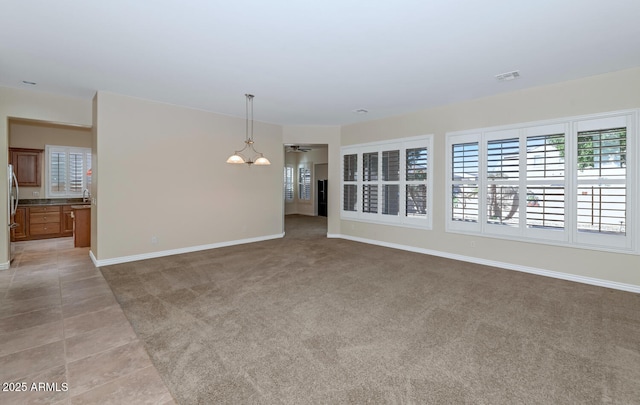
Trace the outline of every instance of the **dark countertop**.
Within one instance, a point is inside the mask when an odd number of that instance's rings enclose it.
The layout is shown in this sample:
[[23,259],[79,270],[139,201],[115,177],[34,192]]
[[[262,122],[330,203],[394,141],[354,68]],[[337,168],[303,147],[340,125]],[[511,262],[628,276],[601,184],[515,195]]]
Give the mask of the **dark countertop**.
[[19,207],[45,206],[66,205],[79,205],[90,204],[89,202],[83,203],[83,198],[54,198],[52,199],[21,199],[18,204]]

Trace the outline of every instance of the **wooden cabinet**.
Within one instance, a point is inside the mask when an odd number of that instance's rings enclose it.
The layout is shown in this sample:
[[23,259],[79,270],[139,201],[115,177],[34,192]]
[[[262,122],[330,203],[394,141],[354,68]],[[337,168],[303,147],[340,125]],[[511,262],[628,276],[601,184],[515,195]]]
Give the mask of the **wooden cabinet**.
[[91,208],[78,208],[80,209],[73,209],[75,222],[74,225],[74,247],[90,247],[91,243]]
[[14,171],[18,181],[19,186],[32,187],[41,187],[42,158],[43,150],[39,149],[9,148],[9,156],[10,162],[14,167]]
[[14,222],[19,225],[11,230],[11,241],[31,240],[61,237],[69,237],[73,235],[74,226],[74,222],[71,205],[65,205],[29,206],[19,206],[16,211]]
[[62,226],[61,233],[65,236],[73,236],[73,221],[74,221],[72,213],[72,209],[70,205],[66,205],[62,207],[62,211],[61,226]]
[[27,214],[28,208],[22,207],[17,207],[13,222],[19,225],[11,230],[11,240],[14,241],[24,240],[28,237],[27,220]]
[[61,234],[61,206],[48,206],[44,207],[29,207],[29,232],[30,236]]

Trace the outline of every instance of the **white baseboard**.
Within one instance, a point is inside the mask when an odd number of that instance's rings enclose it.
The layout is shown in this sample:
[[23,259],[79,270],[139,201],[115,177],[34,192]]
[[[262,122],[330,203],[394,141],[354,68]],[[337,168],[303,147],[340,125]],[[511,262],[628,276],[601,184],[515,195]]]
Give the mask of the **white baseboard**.
[[8,270],[10,267],[10,262],[6,262],[1,264],[0,265],[0,271],[3,270]]
[[89,255],[95,267],[99,267],[97,258],[96,258],[91,250],[89,251]]
[[136,261],[167,256],[212,249],[237,245],[257,242],[280,238],[284,237],[284,233],[277,234],[245,239],[229,241],[211,244],[195,246],[184,248],[167,250],[135,255],[97,260],[90,250],[90,256],[95,266],[99,267]]
[[478,264],[496,267],[565,280],[603,287],[636,293],[640,293],[640,286],[595,278],[548,270],[508,263],[478,258],[462,255],[421,248],[375,240],[339,234],[327,234],[327,238],[340,238],[353,241],[397,249],[447,258],[462,261]]

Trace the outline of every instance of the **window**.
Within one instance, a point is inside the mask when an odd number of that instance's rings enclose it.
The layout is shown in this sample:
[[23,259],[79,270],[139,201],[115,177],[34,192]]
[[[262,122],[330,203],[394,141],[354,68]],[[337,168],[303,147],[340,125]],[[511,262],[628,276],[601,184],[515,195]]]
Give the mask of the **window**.
[[342,210],[345,211],[357,212],[357,205],[357,154],[348,154],[342,156],[343,164],[343,195]]
[[580,232],[589,232],[625,234],[626,206],[626,128],[613,128],[613,129],[579,132],[577,148],[578,162],[578,182],[577,227]]
[[400,190],[399,188],[400,182],[400,150],[382,151],[382,186],[381,211],[383,215],[399,215]]
[[362,212],[373,213],[378,213],[378,153],[365,153],[363,156],[363,184],[362,188],[363,192],[362,205]]
[[[527,178],[526,205],[526,226],[531,229],[563,230],[565,226],[565,161],[564,156],[565,138],[564,133],[552,133],[548,134],[526,136],[526,174]],[[557,127],[556,131],[562,129]]]
[[637,111],[573,118],[551,123],[542,123],[538,125],[514,126],[447,134],[448,164],[447,231],[476,233],[497,237],[505,237],[615,250],[634,250],[632,235],[634,224],[629,222],[631,206],[627,203],[636,190],[628,165],[632,152],[630,132],[636,131]]
[[431,227],[431,216],[429,210],[431,198],[429,192],[431,179],[428,174],[429,166],[429,153],[432,143],[432,137],[421,137],[388,142],[357,145],[342,148],[342,217],[361,221],[387,223],[409,226]]
[[46,187],[45,193],[47,198],[76,197],[82,197],[83,191],[91,186],[91,177],[88,170],[91,169],[91,149],[85,148],[58,146],[46,145],[45,149],[47,170],[45,183]]
[[634,126],[636,115],[629,114],[598,119],[584,120],[576,123],[574,143],[571,148],[576,156],[571,168],[576,172],[576,188],[571,192],[575,200],[576,218],[576,241],[589,245],[597,245],[607,243],[607,246],[620,247],[624,242],[629,249],[633,235],[638,227],[628,220],[638,214],[627,201],[638,201],[632,197],[637,191],[634,187],[638,181],[630,167],[637,167],[634,163],[639,159],[633,142],[637,137],[637,130]]
[[307,165],[303,165],[298,168],[298,196],[299,200],[307,201],[311,201],[311,168]]
[[293,166],[284,166],[284,199],[288,202],[292,202],[294,197],[294,170]]
[[427,183],[428,178],[427,174],[428,164],[428,151],[427,147],[414,148],[406,149],[405,193],[405,214],[407,217],[420,218],[426,218],[427,214]]
[[497,224],[510,227],[519,227],[519,165],[520,145],[519,138],[509,138],[510,134],[499,134],[500,138],[487,141],[486,174],[486,186],[487,200],[486,209],[487,215],[486,220],[488,224]]
[[452,173],[451,178],[451,188],[452,198],[450,199],[451,207],[451,219],[454,221],[466,221],[478,223],[478,189],[479,149],[478,142],[463,142],[458,144],[454,144],[451,150]]

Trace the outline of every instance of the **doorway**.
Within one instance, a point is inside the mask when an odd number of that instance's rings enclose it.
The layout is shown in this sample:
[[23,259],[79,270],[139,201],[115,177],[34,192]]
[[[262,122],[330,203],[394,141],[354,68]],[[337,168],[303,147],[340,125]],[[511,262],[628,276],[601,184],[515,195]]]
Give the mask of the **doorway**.
[[316,205],[317,215],[319,216],[328,217],[328,164],[324,163],[322,164],[316,164],[314,170],[316,182]]
[[284,164],[284,215],[299,215],[328,217],[329,211],[327,196],[328,174],[328,144],[284,144],[285,155]]
[[92,132],[90,127],[8,117],[7,138],[9,163],[16,174],[15,182],[20,186],[7,191],[16,197],[8,203],[16,205],[9,218],[11,229],[9,236],[9,264],[16,253],[16,243],[21,243],[25,241],[67,238],[74,235],[74,222],[71,204],[81,202],[91,183],[91,166]]

